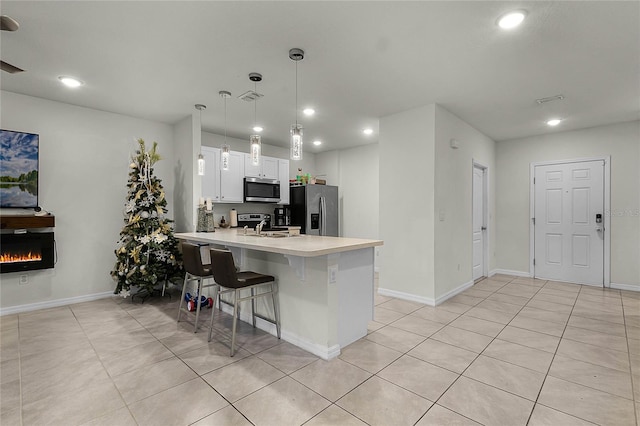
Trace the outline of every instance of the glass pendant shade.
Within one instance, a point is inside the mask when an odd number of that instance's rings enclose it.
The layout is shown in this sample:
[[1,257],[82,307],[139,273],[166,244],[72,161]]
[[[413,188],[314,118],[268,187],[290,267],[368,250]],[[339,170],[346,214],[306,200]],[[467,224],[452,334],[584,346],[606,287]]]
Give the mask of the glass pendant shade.
[[290,131],[291,139],[290,156],[291,160],[302,160],[303,154],[303,129],[302,125],[298,124],[293,124]]
[[251,163],[253,166],[257,166],[260,164],[261,148],[261,139],[260,135],[251,135],[250,138],[250,147]]
[[204,176],[205,174],[205,162],[204,158],[202,154],[199,154],[197,159],[198,173],[199,176]]
[[228,171],[229,169],[230,157],[230,147],[228,144],[224,144],[221,148],[221,156],[222,170],[224,171]]

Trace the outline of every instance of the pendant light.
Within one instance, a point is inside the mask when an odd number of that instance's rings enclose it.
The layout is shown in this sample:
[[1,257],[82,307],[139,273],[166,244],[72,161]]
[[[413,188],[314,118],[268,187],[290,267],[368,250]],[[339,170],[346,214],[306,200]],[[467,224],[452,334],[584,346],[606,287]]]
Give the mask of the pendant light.
[[219,94],[224,100],[224,143],[221,147],[221,165],[223,171],[229,171],[230,155],[230,147],[227,143],[227,109],[226,100],[231,97],[231,93],[228,91],[220,91]]
[[[203,156],[200,152],[197,159],[197,163],[198,175],[200,176],[204,176],[205,174],[205,161]],[[202,110],[206,109],[206,105],[200,104],[196,104],[195,107],[199,112],[200,118],[200,128],[202,128]]]
[[[254,166],[259,166],[260,162],[261,152],[261,136],[257,134],[250,135],[250,150],[251,164]],[[257,82],[262,81],[262,74],[253,72],[249,74],[249,79],[254,82],[254,92],[257,93]],[[257,102],[259,98],[257,96],[254,101],[254,126],[252,130],[257,131],[258,128],[257,123]]]
[[289,58],[295,62],[296,77],[295,84],[296,110],[295,108],[296,119],[295,124],[291,125],[290,136],[291,145],[290,150],[290,156],[291,160],[301,160],[303,155],[303,129],[302,125],[298,124],[297,118],[298,116],[298,83],[297,66],[298,62],[304,58],[304,50],[297,48],[292,48],[289,52]]

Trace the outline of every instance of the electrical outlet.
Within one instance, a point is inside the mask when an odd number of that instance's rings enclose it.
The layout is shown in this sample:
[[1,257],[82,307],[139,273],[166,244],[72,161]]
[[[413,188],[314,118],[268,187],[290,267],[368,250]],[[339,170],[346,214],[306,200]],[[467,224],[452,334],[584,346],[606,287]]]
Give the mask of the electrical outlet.
[[19,283],[20,285],[24,285],[28,284],[29,280],[29,276],[26,274],[22,274],[24,275],[20,275],[19,279]]
[[329,276],[329,283],[337,283],[338,267],[337,265],[333,265],[328,268]]

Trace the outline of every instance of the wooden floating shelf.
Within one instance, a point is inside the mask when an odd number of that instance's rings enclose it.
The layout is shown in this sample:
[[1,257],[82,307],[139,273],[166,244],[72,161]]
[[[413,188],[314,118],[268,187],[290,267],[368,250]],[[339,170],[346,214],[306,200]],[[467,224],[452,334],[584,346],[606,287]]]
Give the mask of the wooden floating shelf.
[[2,215],[0,218],[0,229],[23,229],[38,228],[55,227],[55,216],[51,215],[40,216],[26,215]]

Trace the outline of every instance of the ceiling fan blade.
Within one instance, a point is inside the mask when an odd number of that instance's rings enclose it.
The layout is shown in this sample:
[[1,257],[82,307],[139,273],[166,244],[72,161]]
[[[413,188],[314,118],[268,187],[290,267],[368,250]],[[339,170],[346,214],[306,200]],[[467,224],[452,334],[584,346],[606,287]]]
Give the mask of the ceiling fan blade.
[[7,63],[3,61],[0,61],[0,69],[3,71],[13,74],[17,73],[24,72],[24,70]]
[[2,15],[1,17],[0,15],[0,29],[3,31],[14,31],[18,30],[19,26],[19,23],[12,18],[6,15]]

